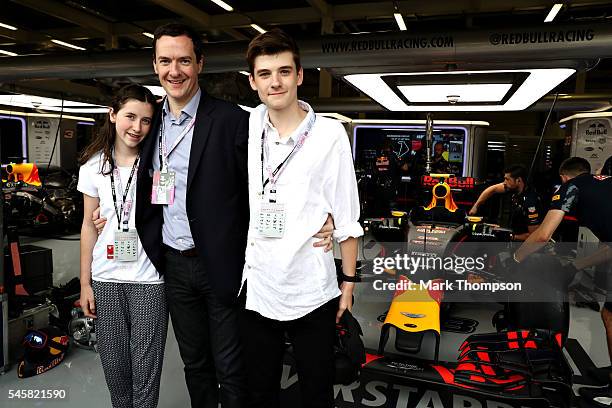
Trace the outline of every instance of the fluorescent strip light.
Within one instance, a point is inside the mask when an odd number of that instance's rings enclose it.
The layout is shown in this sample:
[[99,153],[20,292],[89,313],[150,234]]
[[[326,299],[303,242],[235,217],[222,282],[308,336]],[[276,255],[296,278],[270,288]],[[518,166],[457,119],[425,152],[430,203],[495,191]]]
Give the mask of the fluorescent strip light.
[[396,22],[398,26],[401,31],[406,31],[407,29],[402,14],[398,12],[397,11],[394,15]]
[[[29,113],[18,111],[14,111],[0,110],[0,114],[4,114],[13,116],[32,117],[42,117],[55,118],[59,118],[60,116],[59,114],[43,113]],[[62,115],[62,119],[71,119],[79,121],[86,121],[95,123],[95,120],[92,118],[76,116],[66,115]]]
[[246,71],[239,71],[239,73],[243,75],[248,76],[250,75],[250,73]]
[[[16,94],[14,95],[0,95],[0,105],[3,105],[17,107],[58,112],[62,110],[62,100],[53,98],[49,98],[20,94]],[[108,113],[108,107],[100,105],[90,104],[76,101],[64,100],[63,104],[64,106],[63,111],[69,113]]]
[[575,119],[596,118],[607,117],[612,117],[612,112],[590,112],[586,113],[580,113],[569,116],[564,118],[559,121],[559,123],[563,123]]
[[70,48],[78,50],[86,50],[85,48],[72,44],[58,40],[54,39],[51,40],[51,41],[56,44]]
[[550,11],[544,21],[545,23],[552,22],[559,12],[563,6],[563,4],[561,3],[557,3],[552,6],[552,7]]
[[142,32],[142,35],[152,39],[154,39],[154,35],[152,33],[148,32]]
[[229,12],[231,12],[234,10],[233,7],[221,0],[211,0],[211,1],[225,10]]
[[76,108],[68,108],[64,107],[63,110],[61,107],[53,106],[49,106],[41,105],[35,109],[43,111],[59,112],[63,111],[69,113],[91,114],[102,113],[108,113],[110,108],[109,107],[93,108],[84,108],[80,109]]
[[454,96],[456,102],[464,103],[479,102],[500,102],[512,86],[512,84],[462,84],[460,85],[408,85],[398,86],[398,88],[406,97],[412,103],[445,103],[449,102],[450,96]]
[[[384,128],[381,130],[385,131],[404,132],[402,131],[409,132],[410,132],[414,130],[414,128],[410,128],[408,127],[406,128]],[[433,132],[435,133],[439,133],[442,131],[439,129],[433,129]]]
[[[351,84],[390,111],[518,111],[526,109],[569,77],[575,73],[575,69],[561,68],[549,69],[496,70],[478,71],[424,72],[410,73],[359,74],[347,75],[343,77]],[[524,72],[530,74],[527,78],[511,97],[502,105],[454,105],[450,104],[444,105],[408,105],[383,81],[382,76],[399,76],[452,75],[499,73],[515,73]]]
[[[352,119],[352,123],[359,124],[376,124],[388,126],[391,125],[426,125],[426,120],[414,120],[392,119]],[[450,120],[440,120],[436,119],[434,122],[434,126],[443,125],[461,125],[468,126],[466,125],[483,126],[490,126],[489,122],[483,121],[472,121]]]
[[17,29],[17,28],[11,25],[6,24],[2,23],[0,23],[0,27],[4,28],[14,31],[18,30]]
[[263,29],[263,28],[258,25],[253,23],[253,24],[250,25],[251,27],[260,33],[264,33],[267,31]]
[[[37,108],[42,105],[60,107],[62,106],[62,100],[55,98],[49,98],[37,96],[21,94],[5,94],[0,96],[0,104],[9,105],[31,107]],[[101,108],[105,106],[69,100],[64,100],[63,103],[64,107],[79,108],[88,108],[92,107]]]
[[6,55],[9,56],[18,56],[18,54],[11,52],[0,49],[0,54]]

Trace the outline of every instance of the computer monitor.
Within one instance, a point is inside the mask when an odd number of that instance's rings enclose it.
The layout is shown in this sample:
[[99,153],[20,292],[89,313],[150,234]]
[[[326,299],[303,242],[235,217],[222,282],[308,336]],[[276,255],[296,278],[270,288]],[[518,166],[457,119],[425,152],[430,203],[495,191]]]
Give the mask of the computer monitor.
[[[398,166],[411,169],[415,172],[421,171],[426,161],[426,148],[425,125],[358,125],[354,127],[353,144],[353,153],[356,167],[363,169],[371,167],[378,157],[382,155],[390,156],[389,160],[396,162]],[[437,126],[434,128],[431,154],[433,172],[451,173],[457,176],[464,176],[466,172],[466,149],[468,133],[468,129],[460,126]]]

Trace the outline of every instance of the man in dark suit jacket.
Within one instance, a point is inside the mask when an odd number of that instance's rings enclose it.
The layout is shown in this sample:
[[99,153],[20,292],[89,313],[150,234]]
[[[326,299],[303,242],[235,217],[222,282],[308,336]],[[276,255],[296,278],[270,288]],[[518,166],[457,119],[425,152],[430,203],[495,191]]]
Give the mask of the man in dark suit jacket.
[[[208,96],[199,88],[198,77],[203,65],[202,45],[198,34],[189,27],[177,24],[170,24],[157,28],[154,40],[154,68],[167,94],[150,134],[144,142],[138,174],[136,220],[137,229],[145,251],[160,273],[164,273],[168,304],[181,356],[185,365],[185,377],[193,407],[217,407],[218,401],[225,407],[243,407],[245,386],[238,330],[238,308],[237,301],[244,261],[248,223],[247,147],[248,129],[248,114],[237,106]],[[164,165],[160,172],[174,173],[174,202],[168,205],[151,203],[154,172],[160,171],[160,160]]]

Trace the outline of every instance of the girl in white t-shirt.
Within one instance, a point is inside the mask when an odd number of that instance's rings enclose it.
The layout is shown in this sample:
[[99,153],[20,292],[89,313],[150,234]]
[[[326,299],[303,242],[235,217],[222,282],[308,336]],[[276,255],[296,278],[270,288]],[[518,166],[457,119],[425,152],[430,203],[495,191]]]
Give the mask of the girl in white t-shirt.
[[[85,315],[96,319],[98,349],[113,407],[157,407],[162,364],[168,322],[163,280],[145,253],[135,228],[136,182],[139,159],[139,145],[149,132],[154,112],[155,98],[149,90],[139,85],[128,85],[118,91],[112,102],[110,111],[105,123],[98,134],[82,154],[78,188],[84,195],[84,216],[81,232],[81,291],[80,302]],[[90,216],[100,206],[100,216],[108,220],[99,236]]]

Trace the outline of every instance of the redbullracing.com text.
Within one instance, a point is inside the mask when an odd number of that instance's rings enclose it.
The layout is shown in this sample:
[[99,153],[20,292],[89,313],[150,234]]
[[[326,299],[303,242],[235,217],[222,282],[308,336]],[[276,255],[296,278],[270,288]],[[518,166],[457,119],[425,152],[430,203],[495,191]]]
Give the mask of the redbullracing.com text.
[[353,52],[370,51],[389,50],[412,49],[441,48],[450,48],[454,47],[454,39],[450,36],[435,36],[431,37],[411,37],[391,39],[382,39],[344,40],[328,40],[322,42],[322,53],[336,53]]

